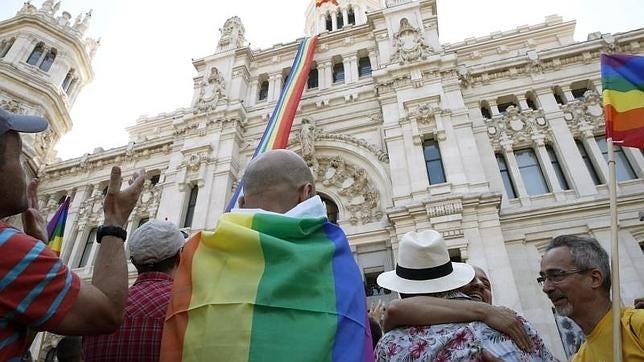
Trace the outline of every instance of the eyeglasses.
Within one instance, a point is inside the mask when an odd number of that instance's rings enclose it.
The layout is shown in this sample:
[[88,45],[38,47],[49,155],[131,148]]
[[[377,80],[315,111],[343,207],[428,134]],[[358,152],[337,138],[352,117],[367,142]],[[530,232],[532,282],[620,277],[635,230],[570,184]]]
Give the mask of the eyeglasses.
[[562,282],[566,278],[571,275],[584,272],[590,269],[585,269],[579,270],[573,269],[568,271],[560,270],[553,271],[544,273],[537,278],[537,281],[541,287],[544,285],[546,280],[550,280],[554,284]]

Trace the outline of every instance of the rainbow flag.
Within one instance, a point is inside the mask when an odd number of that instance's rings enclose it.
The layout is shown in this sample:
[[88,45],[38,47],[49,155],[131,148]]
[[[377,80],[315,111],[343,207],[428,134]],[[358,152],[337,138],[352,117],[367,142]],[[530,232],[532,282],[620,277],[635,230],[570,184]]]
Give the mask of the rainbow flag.
[[[253,158],[268,150],[281,149],[287,146],[288,140],[295,114],[301,98],[302,93],[307,82],[317,42],[317,36],[304,38],[300,44],[286,82],[282,88],[281,93],[262,137],[253,155]],[[240,182],[232,196],[225,211],[229,211],[237,205],[239,199],[242,194],[243,184]]]
[[195,233],[186,243],[175,279],[163,333],[160,361],[373,361],[373,356],[364,289],[359,269],[353,257],[346,237],[341,229],[324,218],[298,218],[272,213],[235,212],[223,214],[215,231]]
[[601,54],[601,71],[603,90],[603,101],[606,124],[606,137],[612,137],[614,141],[622,141],[621,146],[644,148],[644,57],[639,56],[619,54],[611,55]]
[[49,237],[48,243],[48,247],[59,256],[62,249],[63,236],[65,228],[68,212],[70,201],[70,197],[66,197],[64,201],[58,208],[56,212],[50,221],[47,226],[47,230]]

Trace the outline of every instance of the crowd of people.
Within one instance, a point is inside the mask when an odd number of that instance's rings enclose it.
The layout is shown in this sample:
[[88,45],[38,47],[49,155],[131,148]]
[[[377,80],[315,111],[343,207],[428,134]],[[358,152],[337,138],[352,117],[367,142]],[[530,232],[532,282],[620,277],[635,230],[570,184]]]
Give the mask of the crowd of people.
[[[47,121],[38,117],[18,115],[0,109],[0,220],[22,214],[22,230],[0,221],[0,361],[27,360],[30,346],[37,331],[46,331],[65,336],[57,346],[58,361],[147,361],[170,360],[163,347],[166,340],[180,337],[164,334],[168,307],[177,297],[173,277],[184,261],[182,257],[185,237],[174,224],[152,219],[128,236],[125,227],[143,189],[144,171],[138,170],[124,188],[120,167],[113,167],[103,207],[104,219],[95,240],[99,245],[91,282],[82,281],[42,242],[48,240],[46,222],[38,210],[37,180],[28,181],[21,160],[22,146],[20,133],[37,133],[47,129]],[[432,230],[406,233],[400,241],[396,270],[382,273],[377,280],[378,286],[398,293],[401,297],[386,307],[381,303],[372,309],[369,317],[354,321],[368,331],[373,352],[361,356],[363,361],[552,361],[556,359],[528,321],[510,309],[492,304],[492,286],[484,270],[478,267],[450,261],[447,247],[440,233]],[[611,279],[607,253],[594,238],[564,235],[552,239],[543,257],[538,281],[559,315],[571,318],[584,332],[586,339],[572,361],[612,361]],[[243,178],[246,193],[240,201],[240,208],[252,208],[283,215],[316,216],[323,203],[316,195],[314,179],[305,161],[290,150],[268,151],[249,163]],[[623,308],[621,315],[622,352],[625,361],[644,361],[644,309],[644,300],[635,300],[635,308]],[[125,243],[127,239],[130,259],[139,274],[135,282],[129,289]],[[211,360],[230,360],[226,353],[215,350]],[[215,320],[202,321],[202,328],[221,328]],[[183,340],[183,349],[188,348],[196,336]],[[357,267],[344,270],[354,279]],[[275,335],[273,344],[289,344]],[[235,275],[220,273],[217,277],[235,279]],[[272,361],[270,353],[265,353],[262,360]],[[277,308],[266,313],[288,313]],[[360,290],[366,306],[365,290]],[[335,360],[344,361],[343,356],[334,356]],[[251,284],[237,288],[253,288]],[[188,323],[180,318],[176,323]]]

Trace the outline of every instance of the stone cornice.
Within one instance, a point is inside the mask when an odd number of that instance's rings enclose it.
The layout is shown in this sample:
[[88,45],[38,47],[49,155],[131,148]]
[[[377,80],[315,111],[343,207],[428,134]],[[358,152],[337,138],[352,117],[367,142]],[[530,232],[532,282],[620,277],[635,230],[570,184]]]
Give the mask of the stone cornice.
[[171,151],[171,146],[174,142],[174,137],[165,137],[139,144],[131,143],[127,145],[104,151],[91,154],[87,154],[81,157],[71,159],[45,166],[41,173],[43,179],[60,177],[69,175],[73,175],[93,169],[98,169],[105,168],[107,165],[143,159],[158,154],[166,154]]

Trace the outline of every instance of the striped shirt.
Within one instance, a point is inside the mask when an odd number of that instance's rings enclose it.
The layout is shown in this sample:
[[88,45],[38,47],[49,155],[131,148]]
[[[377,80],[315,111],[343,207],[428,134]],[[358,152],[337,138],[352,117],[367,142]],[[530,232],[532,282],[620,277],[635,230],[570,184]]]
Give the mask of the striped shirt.
[[0,221],[0,361],[16,361],[27,349],[26,333],[27,327],[36,330],[48,330],[57,326],[62,321],[76,299],[80,286],[80,279],[68,269],[56,255],[41,242]]

